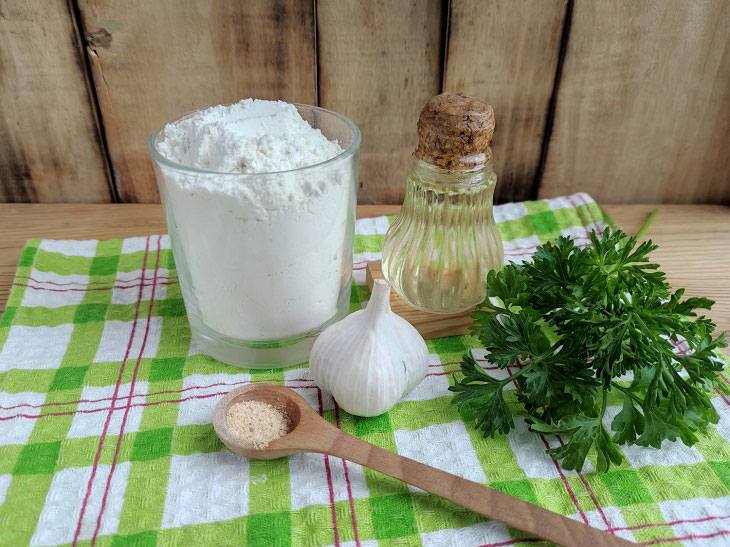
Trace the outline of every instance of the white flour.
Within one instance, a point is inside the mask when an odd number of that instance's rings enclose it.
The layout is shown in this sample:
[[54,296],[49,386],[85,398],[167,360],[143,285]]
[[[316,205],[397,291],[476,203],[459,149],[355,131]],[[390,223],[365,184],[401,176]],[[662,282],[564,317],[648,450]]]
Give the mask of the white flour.
[[199,318],[205,326],[225,336],[246,340],[276,340],[302,334],[321,325],[337,314],[338,297],[349,280],[352,256],[346,228],[351,215],[354,176],[346,160],[310,170],[274,173],[314,165],[337,155],[343,150],[303,120],[292,105],[280,102],[247,99],[231,106],[216,106],[167,126],[157,148],[163,156],[177,163],[219,174],[182,172],[161,164],[168,218],[175,222],[174,252],[191,323]]
[[293,105],[280,101],[246,99],[229,106],[214,106],[167,127],[165,140],[159,143],[158,150],[166,157],[180,164],[209,171],[228,173],[259,173],[283,171],[314,165],[338,155],[342,150],[336,142],[329,141],[319,130],[311,127],[299,114]]

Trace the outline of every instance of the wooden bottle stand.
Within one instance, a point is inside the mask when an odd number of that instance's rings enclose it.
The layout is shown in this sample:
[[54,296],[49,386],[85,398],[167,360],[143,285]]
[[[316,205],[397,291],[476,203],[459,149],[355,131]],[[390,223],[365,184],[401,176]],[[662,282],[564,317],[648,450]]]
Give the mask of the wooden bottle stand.
[[[454,314],[434,314],[420,311],[404,303],[396,293],[391,289],[390,303],[393,311],[410,322],[425,339],[466,334],[473,323],[471,316],[472,309]],[[368,286],[371,290],[375,279],[384,279],[380,261],[372,261],[367,263],[366,272],[366,279]]]

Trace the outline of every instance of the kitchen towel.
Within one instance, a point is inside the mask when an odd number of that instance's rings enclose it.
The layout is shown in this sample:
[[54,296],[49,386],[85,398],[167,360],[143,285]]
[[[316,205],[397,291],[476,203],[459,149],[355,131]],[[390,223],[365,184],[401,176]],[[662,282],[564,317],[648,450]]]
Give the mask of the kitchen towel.
[[[218,440],[210,423],[213,406],[228,390],[252,382],[280,383],[298,391],[331,423],[374,444],[492,487],[644,545],[718,545],[730,542],[730,390],[717,389],[712,400],[722,419],[693,447],[667,442],[661,450],[622,446],[625,464],[597,474],[589,463],[581,473],[565,471],[544,452],[564,439],[527,432],[527,423],[518,416],[514,432],[487,440],[461,420],[448,392],[463,353],[470,351],[488,372],[498,375],[475,339],[467,336],[428,340],[430,358],[427,378],[388,413],[374,418],[353,418],[314,385],[306,364],[282,370],[245,370],[226,365],[199,353],[192,343],[167,235],[119,240],[99,241],[30,240],[24,249],[0,325],[0,545],[152,545],[349,546],[433,545],[476,546],[536,545],[536,539],[355,464],[318,454],[303,454],[272,461],[248,461],[229,452]],[[495,206],[507,260],[528,260],[537,245],[563,234],[586,246],[589,232],[606,228],[600,207],[583,193],[554,199]],[[378,258],[389,218],[381,217],[357,220],[351,309],[358,309],[369,295],[365,282],[365,262]],[[730,387],[730,373],[722,375]]]

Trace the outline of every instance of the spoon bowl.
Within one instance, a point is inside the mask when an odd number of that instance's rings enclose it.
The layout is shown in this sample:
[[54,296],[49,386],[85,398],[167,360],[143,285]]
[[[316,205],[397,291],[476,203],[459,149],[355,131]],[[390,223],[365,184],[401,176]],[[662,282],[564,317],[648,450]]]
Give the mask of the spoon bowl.
[[[215,407],[212,421],[216,433],[225,445],[234,453],[252,459],[273,459],[290,455],[303,450],[292,447],[299,446],[303,430],[299,428],[303,415],[305,423],[311,419],[310,414],[315,418],[321,419],[314,411],[307,401],[293,390],[279,386],[264,384],[250,384],[233,390],[223,397]],[[269,404],[283,412],[287,418],[288,430],[286,436],[270,441],[265,448],[257,448],[250,442],[236,435],[227,427],[226,414],[230,406],[243,401],[257,401]]]
[[[592,545],[592,547],[634,545],[625,540],[475,482],[457,476],[388,451],[341,431],[319,416],[305,399],[289,388],[265,384],[253,384],[235,389],[222,398],[215,408],[212,421],[216,432],[224,444],[236,454],[253,459],[273,459],[301,452],[317,452],[343,458],[378,471],[444,498],[484,516],[566,546]],[[272,441],[264,448],[256,448],[252,443],[237,436],[229,429],[226,420],[226,412],[231,405],[246,400],[258,401],[267,403],[284,412],[288,420],[288,434]]]

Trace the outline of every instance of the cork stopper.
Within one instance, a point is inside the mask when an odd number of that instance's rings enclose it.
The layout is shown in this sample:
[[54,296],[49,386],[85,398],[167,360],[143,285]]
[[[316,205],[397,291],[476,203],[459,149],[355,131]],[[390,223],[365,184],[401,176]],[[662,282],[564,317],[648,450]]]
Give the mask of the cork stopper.
[[415,155],[419,159],[446,169],[470,169],[486,163],[490,158],[489,146],[496,126],[492,106],[483,100],[456,93],[442,93],[429,100],[421,112],[418,122],[418,130],[419,140]]

